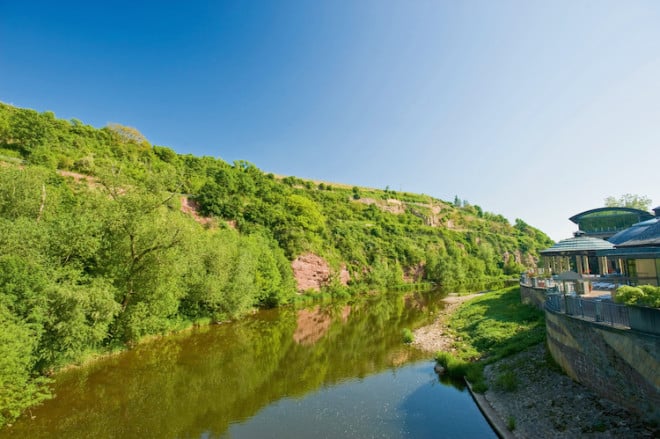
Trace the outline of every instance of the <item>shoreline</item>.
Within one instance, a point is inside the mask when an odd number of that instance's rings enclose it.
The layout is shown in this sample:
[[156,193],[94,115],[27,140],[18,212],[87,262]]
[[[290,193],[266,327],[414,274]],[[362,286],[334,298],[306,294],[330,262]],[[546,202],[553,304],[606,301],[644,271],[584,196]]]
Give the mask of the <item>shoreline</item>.
[[412,332],[414,337],[411,345],[421,350],[434,354],[440,351],[453,352],[454,350],[452,346],[455,340],[455,336],[451,334],[447,325],[447,319],[457,308],[465,302],[484,293],[476,293],[464,295],[459,295],[455,293],[450,293],[447,297],[443,299],[446,305],[442,310],[440,310],[433,323],[419,328]]
[[[578,437],[607,438],[633,437],[638,438],[660,438],[660,428],[644,422],[636,415],[631,413],[617,404],[599,396],[563,373],[551,359],[544,342],[485,367],[484,376],[489,388],[485,393],[474,395],[477,404],[489,423],[499,425],[501,431],[493,430],[501,437],[526,438],[549,437],[566,439]],[[454,352],[453,343],[458,336],[452,334],[447,325],[448,317],[464,302],[479,295],[475,294],[460,296],[452,293],[445,299],[447,306],[439,312],[434,322],[415,331],[413,346],[426,351],[435,353],[439,351]],[[514,375],[515,386],[503,391],[497,380],[504,374]],[[480,403],[488,408],[487,413],[481,408]],[[501,426],[514,426],[510,430]]]

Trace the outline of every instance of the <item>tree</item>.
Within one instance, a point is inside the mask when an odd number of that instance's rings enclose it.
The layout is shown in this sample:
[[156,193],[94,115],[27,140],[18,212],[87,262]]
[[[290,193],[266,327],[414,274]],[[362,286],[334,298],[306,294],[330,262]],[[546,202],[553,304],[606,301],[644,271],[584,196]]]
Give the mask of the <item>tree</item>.
[[35,352],[39,340],[36,334],[38,330],[34,325],[16,316],[2,304],[0,304],[0,345],[0,426],[18,417],[22,411],[31,406],[35,405],[50,397],[49,389],[45,385],[49,381],[44,377],[34,378],[31,373],[36,360]]
[[107,129],[116,134],[121,142],[131,142],[135,143],[139,145],[147,145],[149,144],[145,136],[139,131],[135,127],[126,126],[115,123],[111,123],[107,125]]
[[606,207],[625,207],[638,209],[648,211],[651,203],[651,199],[647,197],[642,195],[632,194],[624,194],[617,198],[612,196],[608,196],[604,201]]

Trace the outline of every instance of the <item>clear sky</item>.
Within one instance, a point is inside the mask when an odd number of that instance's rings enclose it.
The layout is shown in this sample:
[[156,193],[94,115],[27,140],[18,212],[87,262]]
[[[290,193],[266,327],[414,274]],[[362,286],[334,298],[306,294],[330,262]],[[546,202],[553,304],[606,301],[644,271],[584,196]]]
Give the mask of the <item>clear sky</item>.
[[30,1],[0,0],[0,101],[41,111],[50,110],[63,119],[77,118],[99,128],[112,121],[137,128],[154,144],[169,146],[180,153],[219,157],[227,161],[247,160],[267,172],[372,187],[423,193],[451,201],[456,196],[511,219],[521,218],[559,240],[570,236],[575,227],[567,218],[584,210],[602,206],[605,197],[631,193],[651,197],[654,207],[660,204],[660,1],[631,1],[355,0],[114,1]]

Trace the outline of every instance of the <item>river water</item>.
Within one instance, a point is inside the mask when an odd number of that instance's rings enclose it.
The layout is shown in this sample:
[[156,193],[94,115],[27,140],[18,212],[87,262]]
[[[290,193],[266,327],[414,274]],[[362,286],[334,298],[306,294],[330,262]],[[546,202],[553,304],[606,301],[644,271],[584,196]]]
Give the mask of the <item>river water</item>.
[[496,438],[465,389],[438,379],[429,355],[403,343],[402,328],[413,329],[430,322],[442,303],[438,293],[392,293],[345,303],[318,305],[303,309],[287,308],[260,312],[241,321],[201,328],[140,345],[134,349],[58,375],[54,387],[56,398],[34,409],[11,427],[0,430],[0,438],[312,438]]

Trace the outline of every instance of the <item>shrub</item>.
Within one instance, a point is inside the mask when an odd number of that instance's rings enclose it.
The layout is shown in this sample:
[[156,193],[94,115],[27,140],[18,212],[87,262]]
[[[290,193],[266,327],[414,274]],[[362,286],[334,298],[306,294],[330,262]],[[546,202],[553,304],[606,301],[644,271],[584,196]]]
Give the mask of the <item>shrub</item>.
[[626,286],[622,286],[618,288],[614,299],[616,303],[621,303],[629,305],[637,305],[655,307],[660,307],[660,287],[656,287],[649,285],[643,285],[638,287]]
[[404,343],[409,344],[413,342],[414,338],[414,336],[412,332],[409,328],[404,328],[402,331],[402,335]]

